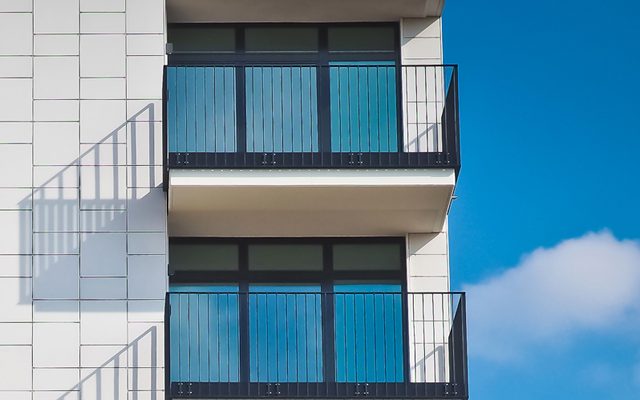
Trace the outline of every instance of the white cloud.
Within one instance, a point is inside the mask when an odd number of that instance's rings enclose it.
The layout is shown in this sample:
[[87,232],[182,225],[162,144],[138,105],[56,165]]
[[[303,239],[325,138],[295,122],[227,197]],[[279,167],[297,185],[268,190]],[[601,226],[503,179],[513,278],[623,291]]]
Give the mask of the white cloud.
[[547,346],[562,343],[576,333],[587,331],[616,332],[622,326],[639,325],[640,305],[640,243],[628,240],[618,240],[608,232],[600,232],[565,241],[552,248],[538,249],[522,258],[519,265],[483,282],[464,287],[468,293],[470,353],[488,359],[502,361],[517,359],[541,345]]

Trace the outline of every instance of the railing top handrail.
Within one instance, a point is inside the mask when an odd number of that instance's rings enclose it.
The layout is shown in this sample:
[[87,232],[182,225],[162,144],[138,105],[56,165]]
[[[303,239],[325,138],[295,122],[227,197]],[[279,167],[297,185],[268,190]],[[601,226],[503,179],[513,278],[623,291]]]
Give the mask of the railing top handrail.
[[213,291],[168,291],[166,295],[179,294],[200,294],[231,295],[463,295],[467,293],[462,291],[444,292],[381,292],[379,291],[365,292],[289,292],[259,291]]
[[352,67],[366,68],[364,67],[393,68],[431,67],[434,68],[450,68],[457,69],[459,64],[402,64],[398,65],[392,64],[362,64],[354,63],[352,64],[340,62],[334,65],[322,64],[311,62],[307,63],[301,62],[292,63],[276,61],[267,63],[263,62],[258,63],[248,62],[229,63],[225,62],[219,63],[208,61],[188,63],[176,63],[165,65],[165,68],[194,68],[217,67],[223,67],[236,68],[234,67],[271,68],[277,67],[286,68],[308,67],[327,68]]

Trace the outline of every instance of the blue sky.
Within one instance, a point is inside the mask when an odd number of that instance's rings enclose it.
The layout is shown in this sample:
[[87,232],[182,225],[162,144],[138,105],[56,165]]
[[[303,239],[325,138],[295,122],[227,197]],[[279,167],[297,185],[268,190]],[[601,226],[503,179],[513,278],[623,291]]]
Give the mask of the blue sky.
[[[460,64],[460,84],[463,167],[450,219],[453,286],[470,288],[469,302],[474,303],[474,293],[500,292],[519,271],[565,270],[569,275],[562,284],[549,288],[545,282],[536,287],[534,278],[522,279],[523,285],[533,281],[531,288],[555,293],[561,301],[551,307],[562,312],[554,316],[570,325],[548,337],[535,337],[536,326],[548,322],[542,309],[539,317],[523,318],[515,316],[517,328],[503,330],[522,339],[514,340],[517,356],[497,361],[482,355],[481,341],[471,342],[472,399],[601,399],[634,398],[640,390],[640,343],[634,338],[640,330],[638,315],[640,297],[626,297],[604,311],[600,320],[582,320],[579,315],[591,312],[587,301],[578,294],[598,288],[578,277],[600,273],[610,299],[617,295],[616,285],[636,280],[640,262],[636,257],[640,235],[640,96],[640,42],[640,2],[617,0],[544,0],[529,2],[508,0],[476,1],[448,0],[444,18],[445,62]],[[618,262],[606,260],[628,250],[630,256]],[[585,248],[601,251],[589,258],[581,258]],[[491,321],[509,326],[511,314]],[[577,296],[563,299],[565,289]],[[520,298],[522,307],[532,306]],[[490,301],[477,307],[492,307]],[[473,339],[474,325],[469,327]]]

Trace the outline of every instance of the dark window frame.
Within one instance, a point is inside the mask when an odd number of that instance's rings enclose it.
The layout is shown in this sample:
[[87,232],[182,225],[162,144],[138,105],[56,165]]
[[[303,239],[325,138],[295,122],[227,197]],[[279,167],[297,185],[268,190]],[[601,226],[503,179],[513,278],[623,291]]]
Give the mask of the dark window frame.
[[[169,276],[171,284],[234,283],[240,284],[240,291],[248,289],[248,284],[282,283],[321,284],[323,292],[328,293],[333,292],[333,283],[340,281],[392,281],[399,282],[404,293],[406,291],[407,275],[405,237],[397,237],[321,238],[215,238],[193,237],[171,237],[168,244],[233,244],[238,246],[239,258],[239,269],[235,271],[176,271]],[[316,271],[296,271],[294,275],[289,271],[278,271],[250,270],[248,263],[248,246],[255,244],[314,244],[322,246],[323,260],[323,269]],[[400,251],[399,270],[333,270],[333,244],[377,244],[399,244]]]
[[[205,27],[235,28],[235,52],[196,52],[192,51],[182,52],[178,50],[170,52],[168,56],[168,66],[227,65],[231,66],[262,65],[280,65],[284,64],[293,65],[328,66],[330,62],[337,61],[393,61],[397,67],[401,64],[401,51],[400,24],[396,22],[357,22],[352,23],[202,23],[197,25]],[[245,29],[257,27],[313,27],[318,29],[318,52],[289,52],[284,53],[278,52],[246,53],[245,40]],[[393,28],[395,46],[393,51],[345,51],[329,53],[328,29],[333,27],[386,27]],[[192,23],[169,23],[167,28],[195,25]]]
[[[403,117],[402,102],[401,41],[400,23],[396,22],[363,22],[359,23],[204,23],[198,25],[216,27],[231,27],[235,29],[235,53],[207,52],[184,52],[176,51],[168,54],[168,66],[176,67],[203,66],[234,67],[236,71],[236,113],[237,129],[236,133],[237,147],[235,154],[247,154],[246,117],[246,80],[244,71],[246,67],[275,66],[306,66],[318,68],[317,87],[318,132],[326,132],[331,123],[330,88],[330,63],[335,62],[356,63],[360,61],[391,62],[395,68],[396,90],[397,141],[398,151],[403,147]],[[249,54],[245,52],[245,32],[248,27],[288,27],[316,27],[318,31],[318,52],[314,53],[295,52],[289,53],[269,52]],[[329,44],[328,31],[332,27],[393,27],[395,48],[388,52],[349,52],[345,51],[330,53],[328,48]],[[318,149],[320,153],[331,152],[331,134],[319,134]],[[191,26],[191,23],[170,23],[167,27]]]
[[[355,237],[347,238],[325,237],[295,238],[226,238],[204,237],[169,237],[169,244],[195,244],[237,244],[239,256],[239,271],[177,271],[169,276],[169,284],[192,284],[231,283],[238,284],[238,293],[249,293],[250,284],[320,284],[322,294],[335,293],[334,284],[340,281],[367,282],[378,281],[376,282],[392,281],[400,283],[402,303],[401,309],[402,315],[403,359],[404,383],[410,382],[409,325],[408,314],[406,244],[406,237]],[[322,255],[323,269],[319,271],[264,271],[249,270],[248,261],[248,247],[251,244],[322,244]],[[399,244],[400,252],[400,268],[396,270],[371,270],[336,271],[332,268],[333,258],[332,249],[334,244],[377,244]],[[335,382],[335,354],[333,340],[323,341],[323,375],[326,382]],[[249,375],[248,329],[240,329],[240,383],[247,383]],[[333,304],[329,301],[322,305],[323,314],[322,325],[324,337],[332,337],[334,330],[334,315]],[[241,301],[239,313],[240,326],[249,327],[249,316],[248,303]]]

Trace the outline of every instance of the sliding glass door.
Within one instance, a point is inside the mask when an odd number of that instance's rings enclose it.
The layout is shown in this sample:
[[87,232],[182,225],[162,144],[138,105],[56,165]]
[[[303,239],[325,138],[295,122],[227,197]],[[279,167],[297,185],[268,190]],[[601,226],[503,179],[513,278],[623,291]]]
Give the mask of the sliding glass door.
[[[406,314],[401,282],[403,253],[401,241],[370,243],[349,242],[318,239],[305,241],[272,241],[230,240],[219,243],[202,240],[191,243],[180,240],[170,244],[170,269],[172,276],[169,299],[171,309],[170,318],[171,378],[173,382],[248,383],[316,383],[325,382],[348,383],[398,383],[405,379],[405,337],[403,329]],[[182,283],[177,281],[213,280],[217,278],[229,283]]]

